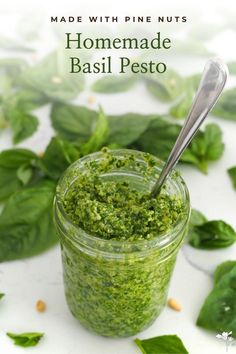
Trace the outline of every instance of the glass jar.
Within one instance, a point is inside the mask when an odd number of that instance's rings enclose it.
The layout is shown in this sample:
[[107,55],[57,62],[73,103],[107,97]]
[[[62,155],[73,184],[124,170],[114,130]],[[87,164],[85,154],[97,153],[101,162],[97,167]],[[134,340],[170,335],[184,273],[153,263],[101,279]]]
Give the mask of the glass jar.
[[[54,206],[54,216],[56,228],[60,239],[62,257],[65,292],[68,305],[73,315],[87,328],[104,336],[117,337],[131,336],[145,329],[155,320],[162,310],[166,302],[169,283],[176,259],[177,254],[186,233],[190,210],[189,196],[187,188],[183,180],[174,170],[167,181],[165,192],[171,195],[175,195],[184,203],[185,212],[170,232],[157,235],[153,240],[123,241],[106,240],[87,233],[69,220],[63,208],[63,198],[79,174],[86,170],[87,162],[99,161],[104,158],[102,153],[98,152],[84,157],[71,165],[66,171],[58,183]],[[163,166],[163,162],[154,157],[156,165],[152,169],[153,173],[147,174],[147,164],[144,153],[131,150],[122,149],[110,151],[112,155],[121,160],[134,155],[134,160],[124,167],[116,168],[103,174],[102,178],[128,181],[131,185],[139,190],[151,190]]]

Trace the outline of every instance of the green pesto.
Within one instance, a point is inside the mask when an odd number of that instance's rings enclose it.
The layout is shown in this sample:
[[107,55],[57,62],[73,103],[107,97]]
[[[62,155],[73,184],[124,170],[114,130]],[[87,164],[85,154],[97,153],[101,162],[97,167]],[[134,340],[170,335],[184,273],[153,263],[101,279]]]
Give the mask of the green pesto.
[[[165,306],[169,283],[174,266],[177,254],[185,234],[189,210],[189,201],[179,195],[171,194],[167,187],[157,199],[150,199],[150,176],[157,178],[155,173],[158,160],[146,154],[136,152],[134,155],[126,150],[118,150],[122,157],[106,150],[99,157],[95,156],[85,162],[70,167],[58,187],[58,191],[63,191],[61,200],[65,213],[61,213],[55,203],[55,220],[61,244],[65,291],[67,302],[72,314],[87,328],[104,336],[117,337],[131,336],[148,327],[157,317]],[[164,232],[168,241],[166,246],[154,246]],[[176,225],[182,222],[183,226],[176,232]],[[97,236],[87,239],[84,234]],[[71,219],[71,227],[66,223],[67,219]],[[178,174],[171,177],[178,179]],[[139,161],[139,154],[143,160]],[[175,236],[170,238],[174,232]]]
[[[150,192],[135,189],[126,181],[105,180],[99,176],[114,167],[121,166],[121,160],[113,158],[107,151],[105,161],[100,165],[92,163],[88,164],[86,173],[79,175],[68,191],[63,202],[65,210],[68,216],[74,223],[87,232],[101,238],[125,241],[150,240],[162,233],[170,231],[184,212],[185,208],[182,201],[175,196],[170,196],[164,191],[155,199],[150,197]],[[123,166],[133,158],[130,155],[128,159],[122,161]],[[152,166],[151,161],[146,158],[150,169]]]

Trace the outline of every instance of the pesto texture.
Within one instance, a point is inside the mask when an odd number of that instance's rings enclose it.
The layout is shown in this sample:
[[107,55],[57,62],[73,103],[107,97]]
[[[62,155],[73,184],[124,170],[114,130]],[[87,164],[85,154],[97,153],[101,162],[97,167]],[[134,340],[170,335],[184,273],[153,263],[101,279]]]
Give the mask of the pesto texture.
[[105,149],[103,152],[91,155],[78,161],[68,169],[58,186],[63,213],[56,201],[55,206],[55,218],[57,230],[61,244],[65,291],[67,302],[72,314],[87,328],[104,336],[117,337],[131,336],[148,327],[157,317],[165,306],[169,283],[175,262],[176,256],[186,232],[189,209],[189,202],[183,194],[182,186],[178,175],[173,175],[167,183],[167,187],[157,199],[150,199],[151,186],[161,169],[157,170],[158,160],[147,154],[130,150],[115,150],[110,152]]
[[[67,193],[63,202],[65,210],[69,218],[77,225],[87,232],[102,238],[107,239],[130,241],[152,239],[162,233],[170,231],[184,212],[185,208],[182,201],[174,195],[170,196],[165,191],[155,198],[150,198],[150,191],[142,191],[135,189],[129,181],[107,180],[101,177],[101,174],[117,166],[124,166],[132,161],[133,155],[129,156],[127,160],[121,160],[114,158],[108,153],[104,153],[105,158],[100,164],[92,163],[88,164],[86,174],[80,174]],[[147,159],[147,166],[150,170],[152,165],[152,160]]]

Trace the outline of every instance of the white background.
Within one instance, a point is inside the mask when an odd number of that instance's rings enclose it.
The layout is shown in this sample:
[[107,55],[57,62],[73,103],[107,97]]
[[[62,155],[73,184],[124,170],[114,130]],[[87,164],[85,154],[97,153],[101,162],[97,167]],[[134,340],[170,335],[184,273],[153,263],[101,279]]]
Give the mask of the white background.
[[[0,264],[0,291],[7,295],[0,302],[0,354],[37,353],[54,354],[138,354],[139,350],[130,338],[122,339],[110,339],[101,337],[84,330],[70,314],[65,302],[63,291],[62,274],[59,246],[44,254],[27,260],[8,262]],[[197,251],[185,245],[179,256],[170,287],[169,296],[174,298],[182,305],[183,310],[179,313],[167,308],[150,328],[138,335],[140,339],[165,334],[178,334],[191,354],[220,354],[225,352],[224,344],[215,338],[216,333],[207,331],[195,326],[195,322],[202,303],[212,287],[212,273],[216,265],[225,260],[235,259],[236,245],[221,251]],[[210,219],[222,219],[229,223],[236,229],[236,193],[232,187],[226,172],[226,168],[236,165],[236,123],[209,117],[208,122],[213,121],[219,123],[223,131],[225,150],[223,157],[218,161],[210,165],[208,176],[202,174],[193,167],[179,166],[190,190],[192,206],[202,211]],[[96,109],[100,103],[106,113],[122,113],[130,111],[141,113],[161,113],[166,111],[167,106],[158,102],[147,93],[144,86],[140,83],[132,90],[126,94],[106,95],[92,93],[95,99],[94,105],[88,104],[88,98],[91,94],[89,87],[79,96],[78,103]],[[47,106],[36,112],[40,118],[40,126],[37,134],[18,146],[29,147],[38,152],[43,151],[53,132],[48,119],[49,110]],[[12,332],[41,331],[46,334],[37,347],[24,349],[14,346],[11,340],[4,334],[8,331]],[[225,60],[236,59],[236,52],[233,44],[236,40],[234,33],[228,32],[219,36],[218,40],[213,41],[210,45],[213,50]],[[175,62],[176,68],[183,73],[197,72],[202,71],[205,59],[189,60],[183,57],[183,61]],[[2,32],[14,33],[14,26],[9,26],[9,20],[15,16],[11,15],[13,3],[10,1],[1,6],[4,15],[1,23]],[[218,2],[214,1],[214,8],[210,7],[213,2],[192,2],[199,13],[205,5],[204,14],[206,19],[217,6]],[[11,146],[11,131],[0,132],[0,151]],[[88,11],[104,8],[105,1],[99,3],[91,2],[81,5],[81,9]],[[120,1],[107,9],[107,13],[115,12],[124,13],[132,10],[122,7],[125,3]],[[35,311],[35,303],[39,298],[47,303],[47,311],[41,315]],[[168,1],[164,9],[167,13],[174,3],[178,10],[187,9],[187,3],[182,1],[177,7],[175,2]],[[229,2],[224,2],[222,11],[233,11],[235,7]],[[15,13],[26,7],[21,1],[14,3]],[[154,11],[154,2],[148,1],[145,8],[147,12]],[[56,12],[59,8],[63,12],[63,6],[55,8],[55,2],[47,5]],[[144,9],[143,4],[135,6],[134,13]],[[234,83],[231,77],[227,83],[228,88]],[[229,352],[236,353],[236,347],[230,347]],[[45,41],[42,46],[45,51],[48,49]],[[186,257],[194,263],[195,268],[187,261]],[[41,2],[41,7],[46,3]]]

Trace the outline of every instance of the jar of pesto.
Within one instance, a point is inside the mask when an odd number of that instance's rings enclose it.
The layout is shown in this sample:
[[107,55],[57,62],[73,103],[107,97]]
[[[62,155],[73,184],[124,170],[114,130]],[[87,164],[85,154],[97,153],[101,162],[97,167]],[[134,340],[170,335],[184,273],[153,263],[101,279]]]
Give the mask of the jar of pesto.
[[54,217],[58,235],[60,239],[64,276],[65,294],[70,310],[83,326],[103,336],[116,337],[132,336],[150,326],[160,313],[165,305],[170,280],[177,254],[186,233],[190,210],[188,190],[183,180],[176,171],[172,172],[159,196],[153,200],[150,196],[150,191],[163,166],[163,162],[148,154],[131,150],[111,150],[103,149],[102,151],[83,157],[68,168],[58,183],[54,206]]

